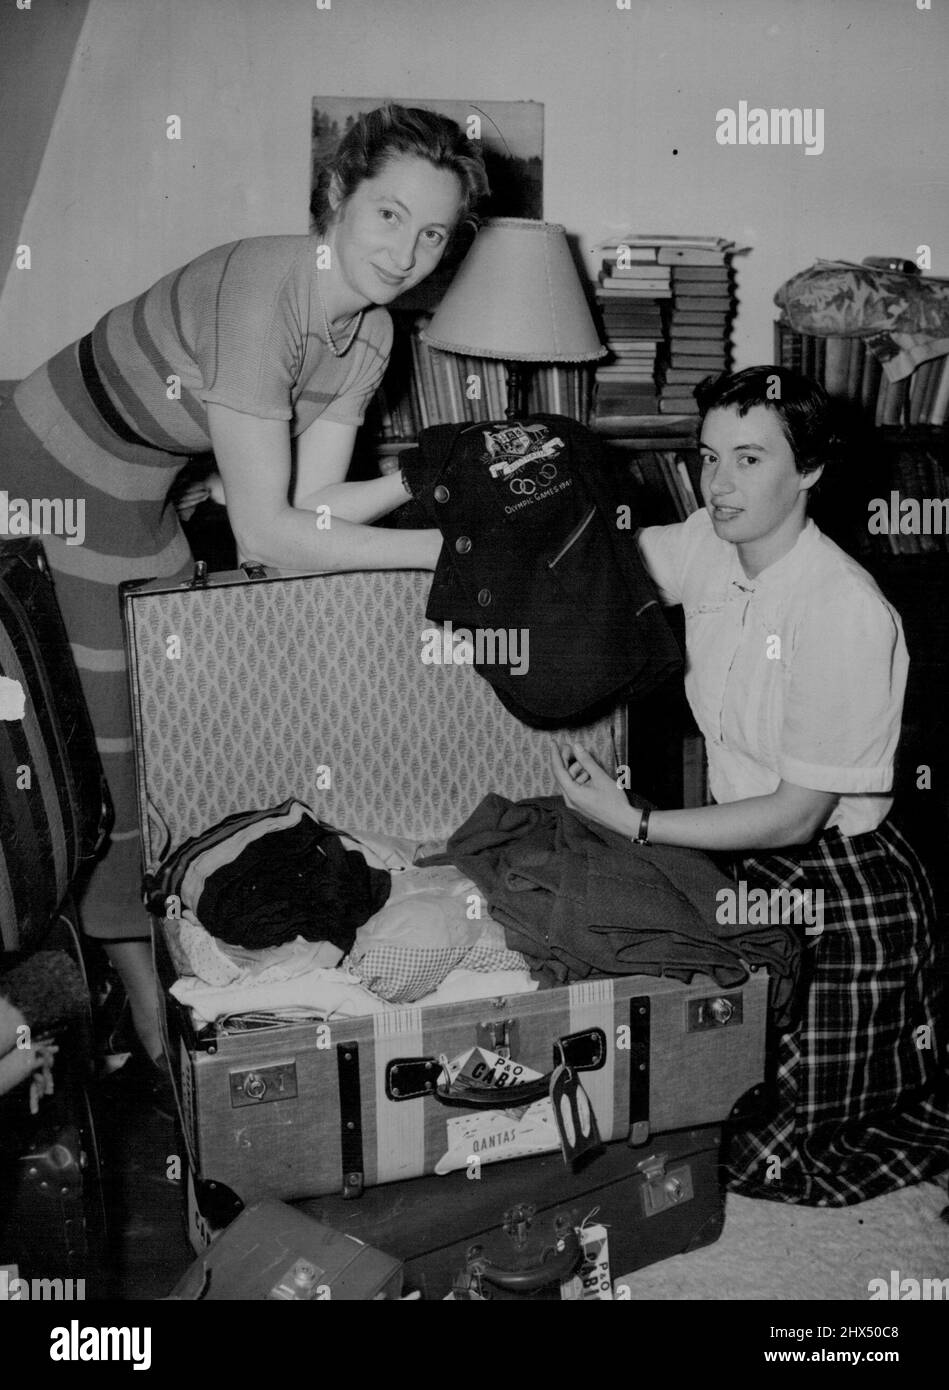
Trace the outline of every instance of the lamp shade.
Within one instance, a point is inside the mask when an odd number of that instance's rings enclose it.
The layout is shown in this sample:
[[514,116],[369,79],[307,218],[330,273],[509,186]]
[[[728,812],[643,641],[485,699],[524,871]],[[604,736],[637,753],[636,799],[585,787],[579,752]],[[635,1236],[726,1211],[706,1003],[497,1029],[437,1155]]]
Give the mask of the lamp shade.
[[435,348],[480,357],[529,362],[579,362],[597,360],[608,351],[601,344],[561,225],[529,219],[500,218],[485,221],[427,328],[420,333],[423,340]]

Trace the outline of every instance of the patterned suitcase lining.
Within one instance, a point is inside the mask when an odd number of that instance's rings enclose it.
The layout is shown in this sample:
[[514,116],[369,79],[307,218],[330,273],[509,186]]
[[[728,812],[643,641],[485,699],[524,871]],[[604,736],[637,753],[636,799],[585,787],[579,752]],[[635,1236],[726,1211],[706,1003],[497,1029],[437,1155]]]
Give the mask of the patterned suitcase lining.
[[[152,868],[166,849],[231,814],[298,796],[328,822],[346,828],[432,839],[449,834],[490,790],[515,799],[557,790],[548,762],[552,734],[529,729],[508,713],[471,666],[424,665],[421,658],[430,575],[418,572],[359,572],[130,595],[126,607],[135,726],[140,809],[146,867]],[[582,731],[583,739],[608,767],[625,757],[624,721],[618,713]]]

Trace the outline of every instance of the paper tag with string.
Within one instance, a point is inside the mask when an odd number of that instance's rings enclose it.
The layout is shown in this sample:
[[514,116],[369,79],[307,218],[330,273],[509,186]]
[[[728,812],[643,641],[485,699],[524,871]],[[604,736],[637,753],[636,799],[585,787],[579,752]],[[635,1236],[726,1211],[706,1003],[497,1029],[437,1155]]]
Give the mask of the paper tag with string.
[[583,1255],[582,1263],[575,1274],[561,1282],[561,1300],[576,1301],[613,1300],[607,1229],[605,1225],[592,1221],[600,1209],[595,1206],[578,1229]]

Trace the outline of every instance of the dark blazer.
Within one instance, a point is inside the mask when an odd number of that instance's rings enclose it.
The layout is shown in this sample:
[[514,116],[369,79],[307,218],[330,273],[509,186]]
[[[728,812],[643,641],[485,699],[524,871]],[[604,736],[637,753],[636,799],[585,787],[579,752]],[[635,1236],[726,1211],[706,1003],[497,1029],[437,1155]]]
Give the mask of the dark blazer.
[[[512,713],[536,728],[578,723],[625,694],[640,696],[657,686],[681,665],[681,658],[639,554],[632,526],[618,526],[618,506],[627,500],[618,496],[597,438],[577,421],[559,415],[535,415],[519,421],[435,426],[421,432],[418,447],[400,455],[404,479],[429,520],[445,537],[426,611],[428,618],[486,636],[473,664]],[[497,659],[505,651],[498,634],[518,634],[522,653],[527,636],[528,668],[517,674],[514,662]]]

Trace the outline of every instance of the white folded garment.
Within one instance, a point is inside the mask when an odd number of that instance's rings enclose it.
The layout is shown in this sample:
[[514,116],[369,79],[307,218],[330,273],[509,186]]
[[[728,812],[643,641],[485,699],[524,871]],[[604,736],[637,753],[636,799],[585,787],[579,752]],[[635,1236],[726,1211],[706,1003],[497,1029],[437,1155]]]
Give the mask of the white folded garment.
[[189,977],[181,978],[169,990],[179,1001],[192,1009],[198,1026],[232,1015],[244,1013],[277,1012],[283,1009],[307,1009],[320,1018],[359,1016],[394,1008],[374,995],[347,972],[336,969],[315,969],[287,980],[268,983],[240,983],[223,988],[211,986]]
[[426,1007],[486,998],[503,998],[509,995],[531,992],[538,989],[540,983],[526,970],[483,972],[460,968],[451,972],[438,988],[420,1002]]
[[[171,988],[171,993],[183,1004],[192,1009],[196,1026],[241,1013],[278,1013],[282,1010],[306,1009],[319,1018],[356,1017],[399,1008],[378,998],[346,970],[313,970],[289,980],[269,984],[247,983],[217,989],[192,978],[180,978]],[[424,1006],[461,1002],[470,999],[495,998],[537,990],[538,984],[527,971],[501,971],[486,973],[459,969],[452,972],[433,993],[424,998]]]

